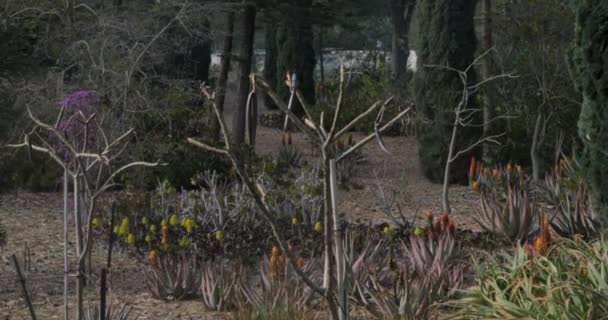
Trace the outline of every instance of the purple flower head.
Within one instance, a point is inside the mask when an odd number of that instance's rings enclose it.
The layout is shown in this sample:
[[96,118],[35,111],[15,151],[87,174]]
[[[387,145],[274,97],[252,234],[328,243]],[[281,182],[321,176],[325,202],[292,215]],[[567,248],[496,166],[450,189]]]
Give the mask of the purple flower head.
[[64,98],[60,105],[68,109],[73,109],[76,111],[80,111],[87,112],[92,111],[92,109],[98,102],[98,98],[97,94],[95,90],[81,90],[72,93]]

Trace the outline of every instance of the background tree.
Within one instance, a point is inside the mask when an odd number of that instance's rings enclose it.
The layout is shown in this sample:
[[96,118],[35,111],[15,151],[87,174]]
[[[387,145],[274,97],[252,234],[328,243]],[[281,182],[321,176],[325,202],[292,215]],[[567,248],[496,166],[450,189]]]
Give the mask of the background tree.
[[[426,177],[435,182],[441,181],[448,151],[454,114],[453,109],[458,103],[462,86],[460,78],[457,73],[447,73],[436,68],[428,68],[427,65],[442,65],[458,70],[465,70],[473,61],[477,43],[474,26],[475,1],[467,0],[419,0],[417,9],[419,26],[418,51],[418,65],[415,81],[416,106],[419,119],[417,127],[417,146],[421,169]],[[477,150],[473,151],[452,163],[454,169],[449,182],[464,182],[466,178],[466,167],[471,154],[476,154]],[[460,132],[456,145],[469,146],[482,134],[477,127],[468,127]],[[468,83],[476,83],[475,71],[470,67],[467,74]],[[469,97],[466,109],[477,107],[476,97]]]
[[585,145],[584,154],[587,165],[587,181],[591,188],[595,208],[604,222],[608,222],[608,46],[605,45],[608,38],[608,2],[600,0],[586,0],[578,2],[577,13],[577,23],[576,46],[574,59],[577,67],[583,98],[583,105],[578,125],[580,136]]
[[[277,90],[284,99],[290,95],[288,89],[282,82],[288,72],[297,74],[297,87],[307,104],[314,104],[315,98],[314,72],[316,60],[313,44],[314,38],[311,15],[312,0],[290,0],[281,5],[282,15],[279,24],[276,38],[278,51],[277,66]],[[299,103],[295,103],[293,109],[295,113],[301,115],[303,111]]]

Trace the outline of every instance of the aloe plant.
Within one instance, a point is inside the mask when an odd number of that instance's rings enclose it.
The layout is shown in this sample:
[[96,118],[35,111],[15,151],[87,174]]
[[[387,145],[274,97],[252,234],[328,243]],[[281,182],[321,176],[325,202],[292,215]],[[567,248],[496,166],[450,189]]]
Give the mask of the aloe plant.
[[[241,293],[244,297],[247,304],[257,307],[262,307],[271,309],[279,309],[294,308],[298,310],[303,310],[309,307],[315,297],[314,291],[301,280],[290,265],[284,260],[281,262],[276,262],[271,258],[264,256],[259,265],[259,271],[261,290],[256,290],[250,286],[242,283],[241,288]],[[314,260],[306,261],[302,260],[298,262],[300,269],[312,279],[320,284],[320,273],[315,264]]]
[[535,232],[535,223],[538,217],[538,212],[536,204],[531,194],[531,189],[529,181],[520,174],[513,174],[508,170],[500,173],[495,177],[486,175],[485,177],[481,178],[482,184],[480,188],[480,206],[477,217],[474,218],[479,225],[486,230],[502,237],[515,241],[523,242],[527,240],[530,235]]
[[[106,308],[105,313],[105,318],[103,319],[110,320],[128,320],[131,310],[132,309],[125,304],[123,304],[118,308],[114,308],[113,304],[109,304]],[[101,315],[100,314],[100,309],[99,305],[89,305],[88,309],[84,313],[84,320],[99,320]]]
[[210,262],[206,264],[202,267],[201,290],[201,294],[205,307],[211,311],[221,311],[231,309],[236,306],[238,287],[242,280],[243,282],[241,268],[230,270],[225,263],[214,264]]
[[591,204],[591,197],[579,174],[580,170],[580,165],[576,159],[572,158],[573,159],[560,161],[553,173],[549,174],[545,177],[545,184],[539,186],[539,192],[547,206],[550,216],[550,222],[553,229],[561,236],[570,238],[576,235],[580,235],[586,238],[591,238],[597,235],[600,227],[599,220],[596,215]]
[[154,297],[163,300],[168,301],[185,299],[195,297],[201,285],[201,273],[198,269],[195,255],[175,257],[170,255],[162,255],[157,259],[158,263],[145,270],[145,284]]

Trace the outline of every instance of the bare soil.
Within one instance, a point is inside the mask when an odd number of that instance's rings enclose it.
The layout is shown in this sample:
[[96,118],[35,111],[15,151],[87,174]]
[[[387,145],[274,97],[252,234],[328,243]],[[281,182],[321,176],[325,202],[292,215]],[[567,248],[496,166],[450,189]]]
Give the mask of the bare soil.
[[[13,193],[0,195],[0,220],[7,229],[8,237],[7,245],[0,249],[0,319],[30,319],[16,275],[11,256],[16,255],[22,267],[24,262],[24,247],[28,247],[31,253],[31,266],[25,272],[28,287],[32,295],[38,319],[62,319],[63,257],[63,224],[62,215],[63,203],[61,194],[48,194]],[[375,141],[364,147],[365,162],[361,164],[355,176],[358,187],[340,191],[339,206],[341,211],[351,221],[379,223],[392,221],[381,211],[382,203],[378,197],[375,186],[377,180],[386,187],[387,193],[396,192],[400,195],[396,199],[402,213],[410,217],[419,216],[417,223],[421,223],[422,211],[431,210],[439,214],[441,186],[431,183],[419,174],[415,139],[408,137],[386,137],[385,142],[391,154],[384,153]],[[115,304],[124,302],[133,307],[132,314],[144,319],[224,319],[228,314],[216,314],[206,312],[201,302],[195,300],[166,303],[153,299],[144,287],[142,267],[145,263],[119,251],[114,257],[111,294]],[[471,217],[477,202],[475,195],[465,186],[452,186],[451,191],[452,215],[461,229],[478,229]],[[256,151],[260,154],[271,154],[277,151],[281,138],[281,130],[258,127]],[[310,161],[314,156],[311,147],[301,134],[295,133],[294,142]],[[93,253],[94,265],[104,265],[105,250],[96,247]],[[94,285],[88,285],[87,297],[94,299],[99,289]],[[74,313],[75,296],[70,292],[70,312]],[[72,267],[76,259],[74,251],[68,251]],[[362,135],[354,134],[355,140],[361,139]],[[69,245],[73,248],[74,244],[71,238]],[[74,225],[70,222],[71,231]]]

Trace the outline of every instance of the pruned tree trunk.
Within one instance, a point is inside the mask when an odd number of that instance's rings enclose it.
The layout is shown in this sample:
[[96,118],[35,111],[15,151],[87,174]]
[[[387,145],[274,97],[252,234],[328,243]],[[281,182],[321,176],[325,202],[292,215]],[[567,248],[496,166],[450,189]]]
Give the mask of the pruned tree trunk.
[[[216,91],[217,93],[216,104],[219,112],[223,114],[227,86],[228,76],[230,68],[232,50],[235,14],[233,10],[231,8],[226,14],[225,25],[226,27],[221,55],[220,72]],[[220,126],[216,117],[212,116],[211,124],[213,132],[213,141],[219,140],[220,134]]]
[[247,102],[249,94],[250,86],[249,76],[251,71],[251,67],[253,59],[253,48],[255,27],[256,7],[252,4],[247,3],[243,7],[241,33],[242,36],[239,53],[240,57],[238,75],[238,86],[236,108],[233,123],[233,130],[234,142],[237,146],[245,142],[245,134]]

